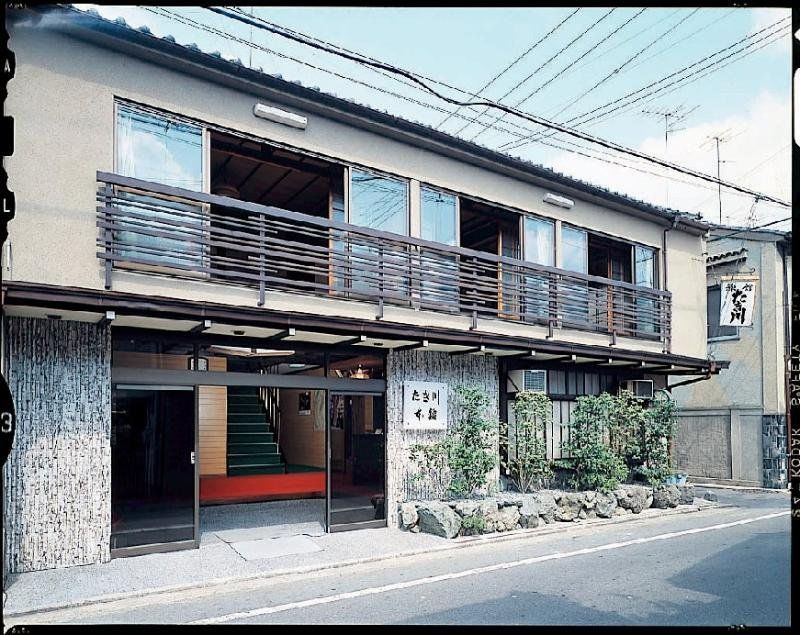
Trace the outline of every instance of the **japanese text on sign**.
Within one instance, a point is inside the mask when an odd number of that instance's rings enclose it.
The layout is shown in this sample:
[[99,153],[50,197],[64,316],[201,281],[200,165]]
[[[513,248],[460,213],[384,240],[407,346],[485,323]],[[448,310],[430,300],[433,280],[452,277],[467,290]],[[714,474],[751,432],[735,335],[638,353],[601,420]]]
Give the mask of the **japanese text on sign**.
[[404,427],[412,429],[422,429],[445,430],[447,426],[447,385],[443,383],[410,381],[412,382],[404,382],[403,401],[403,415]]

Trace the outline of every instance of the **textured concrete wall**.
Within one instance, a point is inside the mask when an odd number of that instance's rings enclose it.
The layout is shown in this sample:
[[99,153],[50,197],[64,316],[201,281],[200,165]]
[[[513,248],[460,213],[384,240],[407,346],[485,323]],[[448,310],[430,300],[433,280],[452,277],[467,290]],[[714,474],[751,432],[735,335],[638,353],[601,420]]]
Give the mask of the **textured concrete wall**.
[[[441,431],[404,430],[402,418],[403,381],[421,381],[442,382],[448,384],[448,428],[453,428],[458,420],[457,402],[455,388],[460,385],[482,388],[489,399],[488,416],[499,418],[499,380],[497,358],[478,355],[453,355],[443,352],[405,351],[389,353],[387,361],[387,469],[387,513],[390,526],[397,524],[397,503],[406,500],[432,498],[441,495],[429,480],[418,481],[412,477],[419,473],[418,468],[411,462],[409,449],[413,444],[435,442],[443,437],[445,433]],[[495,482],[500,472],[496,469],[490,477],[490,482]]]
[[111,464],[110,431],[111,421],[110,330],[104,326],[86,323],[25,318],[7,318],[5,338],[6,374],[17,410],[17,429],[13,449],[4,468],[4,481],[8,495],[4,503],[4,546],[11,572],[22,572],[106,561],[110,558]]
[[730,412],[710,411],[703,413],[681,414],[678,419],[674,439],[675,460],[676,468],[693,476],[726,479],[732,479],[731,458],[731,443]]

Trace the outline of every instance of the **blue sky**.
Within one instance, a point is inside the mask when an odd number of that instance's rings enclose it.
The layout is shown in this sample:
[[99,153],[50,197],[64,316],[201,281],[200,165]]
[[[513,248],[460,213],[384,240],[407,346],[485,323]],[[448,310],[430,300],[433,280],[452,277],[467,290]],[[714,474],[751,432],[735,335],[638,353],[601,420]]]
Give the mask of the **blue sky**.
[[[502,100],[512,106],[538,88],[519,108],[561,122],[655,82],[789,15],[788,10],[729,8],[649,8],[637,16],[641,9],[625,7],[616,9],[583,8],[484,92],[486,98],[496,101],[601,17],[607,17]],[[788,200],[790,196],[790,34],[785,28],[770,45],[678,89],[631,105],[609,120],[572,124],[584,131],[708,173],[716,173],[716,154],[707,137],[727,131],[728,140],[721,145],[723,178]],[[311,8],[255,7],[256,16],[467,90],[477,90],[570,14],[575,8]],[[137,7],[96,7],[106,17],[122,16],[133,25],[147,24],[157,35],[173,34],[180,43],[196,42],[203,50],[218,50],[265,70],[426,124],[437,125],[447,115],[428,108],[208,32]],[[672,181],[534,142],[509,152],[633,196],[719,219],[715,186],[670,173]],[[455,108],[430,95],[358,65],[198,8],[183,7],[167,9],[208,26],[213,26],[284,55],[452,112]],[[754,201],[744,195],[723,194],[723,222],[744,224]],[[641,113],[678,109],[692,111],[670,136],[668,149],[664,148],[664,117]],[[758,224],[790,215],[788,210],[761,202],[755,207]],[[484,130],[475,141],[495,149],[514,138],[506,132]],[[585,96],[575,99],[649,44],[637,58]],[[510,116],[496,124],[518,132],[531,124]],[[466,121],[452,116],[441,129],[454,134]],[[587,145],[593,155],[630,165],[630,159],[601,153]],[[473,124],[460,134],[468,139],[483,128]],[[664,173],[650,164],[634,162],[640,170]],[[565,136],[548,140],[573,150]],[[489,124],[497,115],[492,112],[482,120]],[[454,97],[459,93],[440,87],[442,91]],[[475,116],[463,109],[459,116]],[[748,51],[771,40],[763,40]]]

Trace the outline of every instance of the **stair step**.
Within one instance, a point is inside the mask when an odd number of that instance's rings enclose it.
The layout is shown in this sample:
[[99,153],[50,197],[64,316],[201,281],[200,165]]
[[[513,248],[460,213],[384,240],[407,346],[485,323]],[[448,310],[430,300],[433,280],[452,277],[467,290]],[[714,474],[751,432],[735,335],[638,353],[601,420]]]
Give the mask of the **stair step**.
[[228,453],[227,458],[227,463],[229,467],[236,466],[259,465],[277,465],[282,463],[280,455],[276,453],[239,454],[232,454]]
[[249,443],[253,442],[258,443],[271,443],[275,442],[273,433],[265,432],[230,432],[227,436],[227,443],[232,444]]
[[267,419],[264,413],[228,413],[228,422],[238,424],[240,423],[244,424],[249,423],[266,425]]
[[285,470],[283,464],[279,465],[267,465],[245,466],[229,466],[227,472],[228,476],[267,474],[283,474]]
[[260,403],[248,404],[235,403],[233,404],[229,403],[227,409],[228,414],[247,414],[251,413],[256,414],[265,415],[265,411]]
[[271,442],[259,442],[248,441],[250,442],[235,443],[229,442],[227,445],[228,456],[236,454],[263,454],[261,453],[277,454],[278,450],[277,443]]
[[270,433],[272,432],[269,426],[265,422],[253,423],[243,423],[237,422],[228,424],[228,432],[266,433]]

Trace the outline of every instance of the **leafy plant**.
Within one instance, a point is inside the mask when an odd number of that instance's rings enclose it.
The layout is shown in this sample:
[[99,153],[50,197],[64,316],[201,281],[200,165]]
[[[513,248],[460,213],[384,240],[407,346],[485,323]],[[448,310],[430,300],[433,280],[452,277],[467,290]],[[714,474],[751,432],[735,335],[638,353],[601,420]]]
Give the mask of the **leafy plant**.
[[463,535],[467,535],[480,534],[485,528],[485,518],[477,513],[476,515],[468,515],[463,517],[461,521],[461,529]]
[[456,388],[457,402],[457,424],[442,440],[427,444],[417,444],[411,447],[411,458],[426,472],[432,474],[440,490],[452,496],[470,496],[478,489],[487,485],[486,480],[489,473],[497,464],[496,454],[498,421],[487,416],[489,399],[481,389],[461,386]]
[[576,471],[571,483],[577,488],[594,489],[607,492],[615,488],[628,474],[628,469],[623,458],[614,451],[608,441],[615,433],[614,427],[615,399],[607,393],[596,396],[582,396],[577,398],[577,406],[571,415],[569,440],[562,444],[562,450],[570,455],[569,464]]
[[546,456],[545,432],[548,424],[552,419],[552,402],[544,393],[531,391],[519,391],[512,406],[514,414],[514,435],[513,444],[508,435],[508,425],[503,423],[504,443],[509,451],[513,448],[513,457],[504,461],[503,466],[508,470],[511,481],[520,492],[527,492],[541,486],[554,475],[552,465]]
[[642,465],[640,471],[651,485],[660,484],[672,473],[673,469],[669,451],[670,442],[674,434],[674,428],[677,417],[677,406],[674,400],[664,391],[659,391],[660,397],[654,399],[650,408],[644,411],[642,434],[643,440],[641,450]]

